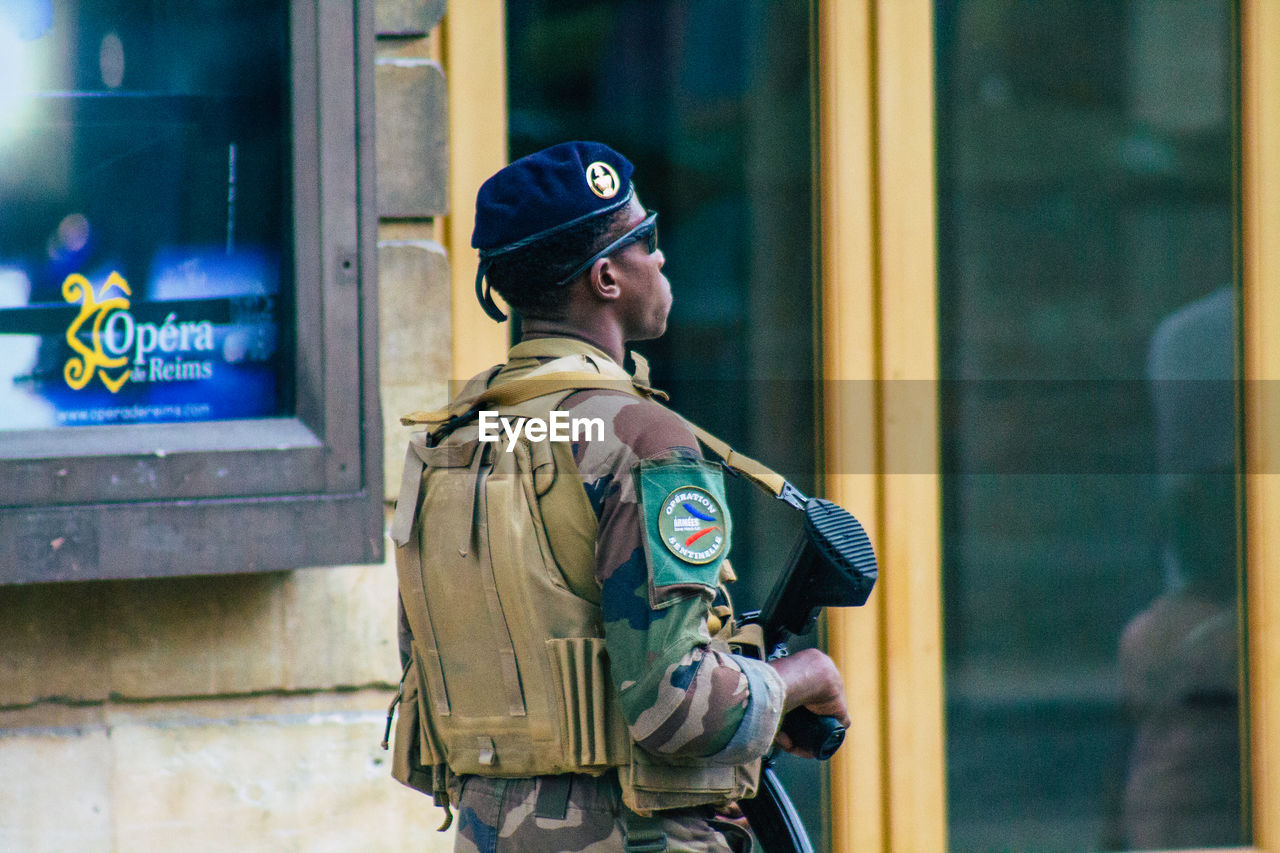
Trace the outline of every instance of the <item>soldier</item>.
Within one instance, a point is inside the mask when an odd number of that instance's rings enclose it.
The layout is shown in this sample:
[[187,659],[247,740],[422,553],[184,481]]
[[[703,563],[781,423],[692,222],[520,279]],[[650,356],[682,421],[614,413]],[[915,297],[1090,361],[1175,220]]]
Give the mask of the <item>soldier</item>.
[[[396,777],[459,809],[458,851],[750,850],[744,828],[722,817],[734,800],[754,795],[762,756],[775,744],[797,752],[778,728],[783,713],[801,705],[849,724],[841,678],[830,658],[813,648],[767,663],[742,654],[727,596],[731,527],[720,468],[704,460],[688,423],[655,400],[641,359],[634,377],[623,369],[627,343],[662,336],[673,299],[657,237],[657,215],[642,208],[631,182],[633,166],[624,156],[599,143],[570,142],[516,160],[479,189],[473,245],[481,254],[476,294],[491,318],[505,319],[485,284],[497,290],[522,319],[522,336],[505,365],[473,379],[446,412],[407,418],[430,429],[411,449],[392,534],[399,548],[402,656],[407,669],[397,739]],[[574,422],[604,424],[603,434],[564,442],[525,436],[516,448],[486,440],[475,419],[486,405],[519,424],[561,410]]]

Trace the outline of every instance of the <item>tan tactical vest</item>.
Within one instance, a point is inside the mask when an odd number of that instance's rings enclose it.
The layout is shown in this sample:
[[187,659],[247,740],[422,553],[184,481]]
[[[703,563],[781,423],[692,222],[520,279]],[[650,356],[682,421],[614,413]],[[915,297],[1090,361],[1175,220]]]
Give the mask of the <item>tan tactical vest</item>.
[[[607,359],[596,359],[568,340],[547,340],[522,343],[511,353],[562,356],[533,370],[497,373],[494,369],[474,379],[447,412],[408,415],[402,422],[435,428],[412,436],[391,537],[395,540],[400,590],[414,639],[396,729],[393,775],[401,782],[433,795],[444,806],[451,773],[514,777],[566,773],[600,774],[617,767],[625,804],[638,813],[754,796],[761,764],[710,766],[695,760],[674,761],[649,754],[631,742],[610,677],[594,566],[596,522],[567,442],[521,440],[507,453],[505,434],[499,443],[479,441],[477,423],[457,417],[477,408],[496,409],[505,417],[548,417],[575,389],[613,387],[646,397],[654,393]],[[715,641],[726,649],[732,626],[726,625]],[[734,468],[752,461],[737,455]]]

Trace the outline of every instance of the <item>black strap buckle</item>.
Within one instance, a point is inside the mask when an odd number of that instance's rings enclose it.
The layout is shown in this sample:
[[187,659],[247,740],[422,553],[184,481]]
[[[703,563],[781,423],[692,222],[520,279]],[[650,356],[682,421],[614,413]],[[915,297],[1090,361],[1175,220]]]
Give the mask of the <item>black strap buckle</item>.
[[777,498],[789,504],[795,508],[803,511],[806,507],[810,499],[801,492],[788,481],[784,481],[782,493]]
[[433,431],[429,435],[428,446],[435,446],[445,437],[457,429],[477,419],[480,410],[472,408],[458,415],[451,416]]

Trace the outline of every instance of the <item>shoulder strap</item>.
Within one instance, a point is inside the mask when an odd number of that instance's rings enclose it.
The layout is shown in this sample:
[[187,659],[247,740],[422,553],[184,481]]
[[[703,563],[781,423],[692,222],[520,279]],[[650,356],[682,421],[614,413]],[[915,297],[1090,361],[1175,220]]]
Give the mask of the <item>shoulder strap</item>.
[[539,397],[565,391],[599,389],[609,389],[635,393],[634,386],[630,380],[609,377],[596,373],[581,371],[558,371],[514,380],[490,387],[476,395],[457,399],[445,409],[430,411],[416,411],[400,418],[403,426],[438,426],[485,408],[511,406]]
[[[460,424],[484,408],[512,406],[537,397],[568,391],[602,389],[621,391],[662,404],[658,398],[665,399],[665,394],[635,380],[622,380],[587,372],[564,371],[528,377],[491,387],[470,400],[461,400],[449,409],[432,412],[415,412],[400,419],[405,426],[418,425],[441,427],[453,422]],[[745,477],[766,492],[785,500],[794,490],[781,475],[759,462],[734,450],[730,445],[684,418],[689,428],[704,445],[723,460],[729,469]]]

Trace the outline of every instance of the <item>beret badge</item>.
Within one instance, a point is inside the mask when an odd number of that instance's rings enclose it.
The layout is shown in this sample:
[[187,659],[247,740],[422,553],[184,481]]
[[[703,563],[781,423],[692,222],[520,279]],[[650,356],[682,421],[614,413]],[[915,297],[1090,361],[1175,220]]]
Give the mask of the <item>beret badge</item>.
[[612,166],[602,161],[594,161],[587,167],[585,173],[590,190],[601,199],[612,199],[619,191],[621,184],[618,174]]

